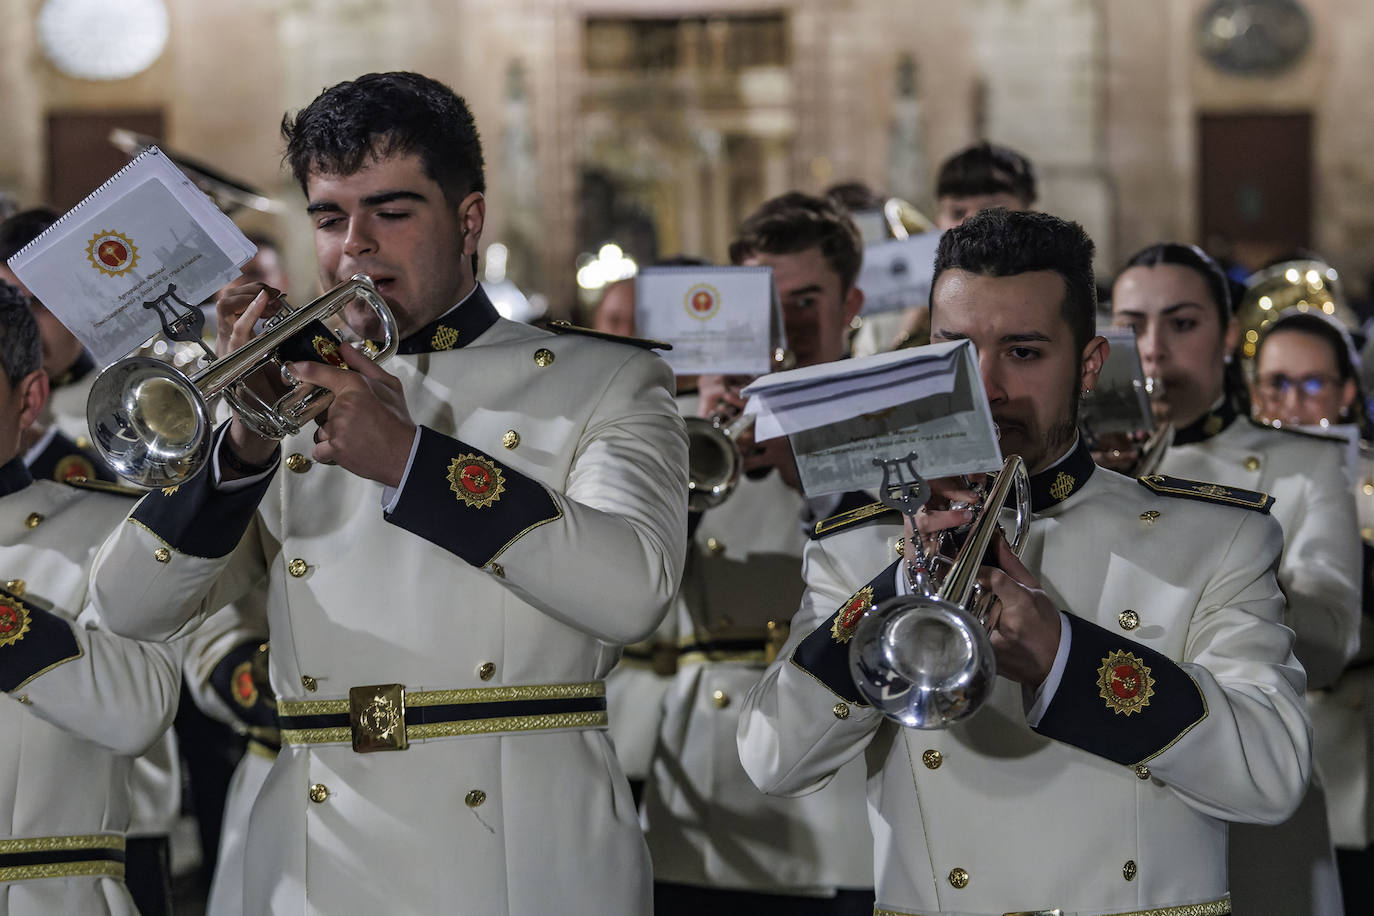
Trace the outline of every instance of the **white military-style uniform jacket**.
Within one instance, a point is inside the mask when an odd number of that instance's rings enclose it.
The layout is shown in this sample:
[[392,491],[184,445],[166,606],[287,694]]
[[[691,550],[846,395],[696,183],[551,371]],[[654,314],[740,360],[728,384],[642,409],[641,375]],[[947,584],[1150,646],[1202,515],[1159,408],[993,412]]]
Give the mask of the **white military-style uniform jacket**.
[[252,812],[245,866],[245,908],[254,913],[640,914],[649,910],[651,890],[648,856],[628,787],[605,736],[604,678],[625,645],[653,632],[678,586],[685,549],[686,437],[672,402],[670,369],[649,351],[578,334],[556,334],[500,319],[480,288],[459,306],[406,339],[386,369],[399,378],[412,419],[421,427],[399,491],[311,461],[311,431],[283,441],[284,468],[239,490],[216,487],[208,470],[176,489],[148,494],[102,552],[92,583],[117,630],[150,638],[172,637],[266,577],[273,685],[284,746]]
[[1326,798],[1331,837],[1337,848],[1360,850],[1374,843],[1374,793],[1370,784],[1374,777],[1374,668],[1374,614],[1368,609],[1374,606],[1374,486],[1374,451],[1363,445],[1354,456],[1353,481],[1364,560],[1360,650],[1337,683],[1327,689],[1309,692],[1308,698],[1315,729],[1315,755]]
[[[1284,622],[1296,632],[1295,653],[1307,672],[1309,691],[1334,686],[1359,644],[1361,556],[1355,506],[1350,494],[1344,441],[1265,426],[1235,415],[1225,403],[1180,431],[1159,465],[1161,473],[1214,481],[1221,484],[1263,491],[1275,497],[1273,513],[1284,531],[1284,550],[1277,577],[1289,603]],[[1232,831],[1230,850],[1231,888],[1239,912],[1268,908],[1324,916],[1339,916],[1343,912],[1329,826],[1322,768],[1318,766],[1307,798],[1290,822],[1276,827],[1241,826]]]
[[985,708],[947,730],[905,730],[867,706],[849,674],[847,643],[863,610],[897,592],[894,550],[903,532],[897,514],[856,513],[831,536],[810,544],[805,559],[806,595],[783,653],[747,699],[738,737],[742,761],[753,780],[768,792],[791,794],[814,790],[856,755],[867,760],[869,816],[875,838],[877,913],[974,916],[1054,910],[1068,916],[1142,913],[1175,916],[1227,913],[1226,821],[1281,821],[1302,796],[1310,770],[1309,724],[1302,698],[1304,674],[1292,655],[1292,632],[1280,623],[1284,600],[1272,573],[1282,544],[1279,528],[1263,511],[1218,507],[1214,502],[1269,508],[1263,495],[1166,478],[1147,486],[1093,465],[1081,444],[1056,466],[1032,478],[1035,511],[1021,558],[1062,613],[1069,633],[1057,684],[1032,727],[1021,685],[999,678]]
[[102,537],[121,523],[131,504],[127,498],[48,481],[32,481],[19,458],[0,468],[0,717],[0,871],[0,916],[48,916],[52,914],[137,914],[123,882],[124,836],[130,819],[129,775],[133,758],[154,743],[171,725],[179,697],[181,653],[179,645],[142,643],[104,631],[96,609],[88,604],[88,571]]
[[770,633],[781,637],[801,601],[801,554],[808,539],[802,529],[803,498],[772,471],[760,480],[743,477],[728,501],[703,513],[694,533],[677,610],[678,667],[663,703],[663,713],[643,804],[645,827],[657,881],[780,895],[832,895],[837,888],[871,888],[873,868],[861,761],[844,766],[827,788],[801,798],[769,797],[755,788],[740,764],[736,738],[742,701],[761,676],[769,656]]

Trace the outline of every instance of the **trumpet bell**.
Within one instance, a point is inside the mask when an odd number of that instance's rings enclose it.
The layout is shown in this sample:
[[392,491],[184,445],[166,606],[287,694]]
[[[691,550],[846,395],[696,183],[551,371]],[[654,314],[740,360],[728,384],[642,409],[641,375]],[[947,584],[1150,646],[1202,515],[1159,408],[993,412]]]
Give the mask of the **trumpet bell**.
[[211,423],[206,406],[191,380],[178,369],[151,357],[130,357],[111,365],[96,378],[87,405],[87,415],[93,443],[114,471],[122,477],[150,488],[177,484],[186,478],[188,468],[199,468],[208,457]]
[[697,417],[685,417],[688,435],[688,500],[691,511],[703,511],[723,503],[738,485],[743,463],[739,449],[724,427],[710,420]]
[[958,605],[934,596],[905,596],[888,600],[864,614],[856,628],[850,657],[851,675],[877,711],[907,727],[922,729],[943,729],[969,716],[985,702],[993,686],[996,672],[995,657],[986,630],[973,614]]

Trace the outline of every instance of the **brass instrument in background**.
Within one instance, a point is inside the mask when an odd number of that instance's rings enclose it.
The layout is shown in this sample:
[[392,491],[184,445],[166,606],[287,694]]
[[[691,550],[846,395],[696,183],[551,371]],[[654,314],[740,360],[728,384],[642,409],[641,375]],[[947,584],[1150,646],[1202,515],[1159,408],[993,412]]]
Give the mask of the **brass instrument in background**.
[[1247,279],[1247,292],[1235,312],[1241,330],[1240,355],[1248,368],[1256,353],[1256,348],[1265,327],[1286,310],[1295,309],[1300,312],[1317,311],[1337,320],[1349,331],[1358,332],[1361,328],[1360,321],[1345,298],[1338,273],[1330,264],[1317,260],[1294,260],[1273,265],[1256,272]]
[[172,152],[158,139],[121,128],[115,128],[109,133],[108,141],[132,159],[154,145],[225,213],[231,215],[237,210],[244,207],[266,213],[282,211],[283,207],[280,203],[244,182],[226,175],[197,160],[180,153]]
[[[732,419],[727,414],[716,414],[709,418],[685,417],[688,437],[688,503],[690,511],[701,512],[721,504],[736,490],[743,469],[744,457],[736,440],[753,427],[756,414],[742,414]],[[774,351],[771,365],[775,372],[795,367],[795,354],[779,346]]]
[[[862,613],[848,647],[850,671],[858,690],[877,711],[904,726],[923,729],[945,728],[973,715],[992,693],[997,666],[986,623],[993,596],[985,594],[975,579],[997,532],[1001,509],[1015,488],[1016,530],[1008,542],[1018,557],[1031,521],[1029,477],[1021,457],[1009,456],[977,509],[957,556],[951,562],[938,555],[928,556],[918,543],[906,546],[906,571],[913,594],[892,599]],[[889,473],[894,462],[874,462],[884,464],[883,501],[909,517],[929,499],[928,486],[917,476],[914,482],[891,485]],[[914,455],[903,460],[914,467]]]
[[884,202],[882,211],[890,233],[893,239],[906,239],[913,235],[936,231],[935,223],[908,201],[892,196]]
[[[298,383],[285,373],[285,363],[302,358],[315,358],[342,366],[337,347],[346,346],[323,322],[357,299],[372,309],[381,324],[383,341],[372,359],[379,363],[394,355],[400,336],[394,317],[369,277],[356,275],[300,309],[294,309],[282,301],[279,313],[267,321],[262,334],[220,359],[200,338],[205,316],[194,304],[165,302],[175,291],[144,305],[158,310],[165,336],[170,340],[199,343],[208,357],[208,365],[193,376],[159,359],[134,355],[113,363],[97,376],[87,401],[87,416],[93,444],[112,469],[125,479],[149,488],[176,485],[196,474],[208,459],[212,427],[209,404],[222,395],[252,430],[265,437],[279,439],[295,433],[333,399],[331,391]],[[250,377],[273,365],[290,388],[270,404],[249,386]]]

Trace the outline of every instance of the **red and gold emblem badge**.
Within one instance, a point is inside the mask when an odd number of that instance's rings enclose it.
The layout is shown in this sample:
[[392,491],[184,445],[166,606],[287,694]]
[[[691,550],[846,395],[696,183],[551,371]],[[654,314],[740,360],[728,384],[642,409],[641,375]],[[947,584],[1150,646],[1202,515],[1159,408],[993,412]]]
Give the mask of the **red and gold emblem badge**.
[[853,636],[859,620],[863,615],[873,604],[874,593],[872,586],[865,586],[845,603],[837,614],[832,625],[832,635],[838,643],[847,643]]
[[54,481],[65,482],[73,480],[91,480],[97,477],[93,463],[84,456],[75,454],[65,456],[57,462],[54,471]]
[[129,237],[117,231],[105,230],[95,234],[88,243],[88,259],[95,268],[109,276],[118,276],[132,269],[138,263],[138,250]]
[[1116,714],[1130,715],[1139,712],[1149,705],[1155,682],[1148,668],[1140,658],[1129,652],[1113,651],[1104,660],[1098,672],[1098,683],[1101,696]]
[[337,341],[323,335],[316,335],[312,342],[314,349],[323,361],[334,367],[347,370],[348,366],[339,352],[339,345]]
[[459,456],[451,461],[448,472],[451,489],[463,503],[472,508],[484,508],[497,502],[504,491],[504,478],[500,468],[491,460],[475,455],[468,454]]
[[236,702],[244,708],[252,708],[257,702],[259,698],[259,692],[253,676],[253,662],[249,660],[241,663],[235,667],[231,677],[231,692]]
[[28,609],[21,603],[5,596],[0,596],[0,647],[12,646],[22,640],[30,628],[30,617]]
[[718,312],[720,304],[720,296],[718,291],[712,284],[695,284],[687,291],[684,302],[687,313],[693,317],[703,321],[711,318]]

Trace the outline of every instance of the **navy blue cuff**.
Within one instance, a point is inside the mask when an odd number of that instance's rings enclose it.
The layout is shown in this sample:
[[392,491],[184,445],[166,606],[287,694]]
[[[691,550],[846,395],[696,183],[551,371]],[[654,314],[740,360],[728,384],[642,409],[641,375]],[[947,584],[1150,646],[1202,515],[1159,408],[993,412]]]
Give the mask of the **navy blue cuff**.
[[869,706],[854,684],[849,665],[849,642],[862,615],[873,606],[896,596],[896,571],[900,559],[885,569],[848,599],[834,614],[804,639],[793,652],[791,659],[793,663],[823,683],[838,696],[853,704]]
[[[252,484],[233,491],[223,491],[215,487],[213,476],[213,461],[208,461],[198,473],[179,485],[151,491],[136,506],[131,517],[178,551],[197,557],[216,558],[228,555],[242,538],[274,476],[270,473]],[[216,431],[214,448],[228,447],[223,444],[227,422]]]
[[20,688],[38,676],[64,662],[80,657],[82,652],[69,621],[55,614],[27,604],[9,592],[0,589],[0,691],[8,692]]
[[414,457],[393,511],[384,516],[389,521],[453,553],[475,567],[482,567],[496,559],[508,547],[531,529],[562,517],[562,511],[543,484],[494,460],[490,455],[421,425]]
[[1071,614],[1065,614],[1071,625],[1071,645],[1064,673],[1054,697],[1035,730],[1041,734],[1121,764],[1142,764],[1165,750],[1208,714],[1200,687],[1178,664],[1163,654]]
[[228,652],[214,668],[209,679],[210,686],[244,725],[251,727],[275,727],[277,722],[275,697],[265,678],[265,660],[258,657],[265,654],[261,640],[253,640],[239,645]]

